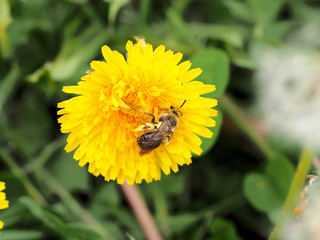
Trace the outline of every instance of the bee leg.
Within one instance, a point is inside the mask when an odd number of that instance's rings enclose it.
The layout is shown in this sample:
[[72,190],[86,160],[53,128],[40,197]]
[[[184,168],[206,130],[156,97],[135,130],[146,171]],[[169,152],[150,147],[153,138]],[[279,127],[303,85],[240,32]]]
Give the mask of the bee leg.
[[131,131],[136,132],[138,132],[147,130],[148,131],[152,131],[158,126],[154,126],[156,125],[150,123],[146,123],[146,125],[141,125]]
[[152,120],[151,120],[153,124],[157,124],[155,120],[155,116],[151,113],[146,112],[140,109],[138,109],[138,111],[143,113],[152,117]]
[[171,140],[171,135],[169,135],[163,140],[163,144],[168,145],[170,140]]
[[151,120],[153,124],[156,124],[155,117],[153,114],[146,112],[144,112],[145,114],[151,116],[152,118],[152,120]]

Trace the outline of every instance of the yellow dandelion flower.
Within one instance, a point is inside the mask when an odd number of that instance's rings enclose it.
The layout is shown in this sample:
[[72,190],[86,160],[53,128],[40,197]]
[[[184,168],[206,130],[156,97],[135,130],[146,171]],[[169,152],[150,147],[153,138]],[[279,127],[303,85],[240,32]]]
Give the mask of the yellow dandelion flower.
[[83,76],[77,86],[70,86],[62,88],[64,92],[79,95],[58,104],[60,117],[58,121],[61,125],[61,133],[69,133],[65,150],[69,152],[75,150],[74,159],[78,161],[80,166],[88,164],[88,171],[96,176],[103,175],[106,181],[115,180],[121,185],[126,178],[128,184],[139,183],[143,180],[150,182],[154,180],[160,180],[162,170],[167,176],[171,171],[178,172],[178,165],[191,164],[191,151],[199,156],[202,152],[200,136],[208,138],[212,137],[212,133],[207,127],[215,126],[215,121],[210,117],[217,116],[217,111],[211,108],[217,105],[217,100],[199,96],[216,90],[214,85],[206,85],[198,81],[192,81],[202,72],[200,68],[190,70],[191,63],[187,61],[180,63],[183,55],[179,53],[174,54],[171,50],[165,50],[165,46],[161,45],[154,50],[152,45],[148,44],[142,38],[136,38],[137,43],[127,42],[126,46],[127,54],[127,59],[117,51],[113,51],[107,46],[102,46],[102,53],[105,61],[91,61],[92,71],[88,71],[87,75]]
[[[6,200],[6,194],[3,192],[2,192],[5,188],[5,183],[1,181],[0,182],[0,210],[3,209],[8,208],[9,206],[9,202],[10,201]],[[3,223],[4,222],[0,221],[0,229],[4,228],[3,227]]]

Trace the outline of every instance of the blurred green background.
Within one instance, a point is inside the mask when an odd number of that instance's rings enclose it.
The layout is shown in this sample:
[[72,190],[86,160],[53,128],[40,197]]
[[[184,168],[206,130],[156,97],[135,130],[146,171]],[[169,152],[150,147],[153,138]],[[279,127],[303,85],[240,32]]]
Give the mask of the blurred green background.
[[135,36],[144,36],[147,42],[155,46],[162,44],[175,52],[182,51],[185,60],[191,60],[193,67],[202,67],[203,73],[198,79],[208,84],[215,84],[218,90],[209,96],[219,99],[217,125],[213,130],[215,134],[213,139],[203,139],[204,154],[200,157],[194,157],[192,165],[181,167],[177,174],[162,175],[162,181],[138,186],[152,213],[164,239],[210,239],[214,240],[267,239],[274,226],[286,196],[303,144],[286,142],[290,137],[282,136],[280,142],[264,127],[265,121],[257,100],[255,76],[260,64],[254,53],[261,46],[280,49],[293,44],[293,49],[304,48],[314,51],[319,50],[318,35],[307,37],[310,32],[304,33],[305,26],[315,23],[319,28],[320,2],[315,0],[155,0],[66,0],[62,1],[46,0],[0,0],[0,180],[7,183],[6,193],[11,207],[0,212],[0,218],[5,224],[1,236],[2,240],[55,239],[144,239],[144,235],[118,185],[113,182],[105,182],[101,176],[96,178],[87,172],[87,166],[81,168],[63,149],[67,138],[60,133],[56,115],[57,103],[71,97],[61,92],[62,86],[75,84],[90,68],[89,61],[102,59],[101,46],[105,44],[125,54],[125,43]]

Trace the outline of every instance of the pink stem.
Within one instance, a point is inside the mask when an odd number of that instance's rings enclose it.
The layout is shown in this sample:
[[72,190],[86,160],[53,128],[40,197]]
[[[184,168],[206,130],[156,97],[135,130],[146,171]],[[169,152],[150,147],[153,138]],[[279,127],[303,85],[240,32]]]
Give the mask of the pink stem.
[[155,225],[154,221],[145,203],[137,189],[135,185],[128,185],[126,181],[121,186],[123,192],[132,208],[134,213],[140,224],[148,240],[161,240],[162,238],[158,230]]
[[313,164],[316,169],[319,175],[320,171],[320,161],[319,160],[315,155],[313,159]]

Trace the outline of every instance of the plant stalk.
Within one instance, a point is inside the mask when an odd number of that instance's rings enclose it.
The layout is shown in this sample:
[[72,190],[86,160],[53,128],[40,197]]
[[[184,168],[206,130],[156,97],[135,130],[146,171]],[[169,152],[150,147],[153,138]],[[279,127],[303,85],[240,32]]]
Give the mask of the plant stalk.
[[303,188],[305,181],[307,175],[311,166],[313,158],[313,151],[307,148],[305,148],[302,153],[293,179],[290,187],[289,192],[280,216],[276,225],[269,239],[270,240],[280,240],[282,232],[287,224],[290,218],[293,214],[294,209],[297,203],[299,195]]
[[256,144],[256,145],[260,150],[268,159],[272,159],[275,154],[274,153],[270,147],[268,146],[263,137],[261,137],[258,133],[253,127],[248,120],[248,118],[241,108],[236,105],[229,97],[225,95],[221,95],[219,98],[219,106],[225,114],[227,114],[229,117],[237,126],[240,129],[248,136],[250,140]]
[[46,204],[46,200],[45,199],[42,195],[26,176],[24,171],[18,166],[14,160],[4,149],[0,149],[0,156],[11,170],[13,174],[22,184],[30,196],[36,200],[38,202],[42,204]]
[[147,239],[152,240],[161,240],[162,238],[158,230],[155,225],[154,221],[145,203],[137,189],[135,185],[128,185],[126,181],[121,185],[121,187],[123,192],[132,208],[134,213],[138,220],[145,234]]

